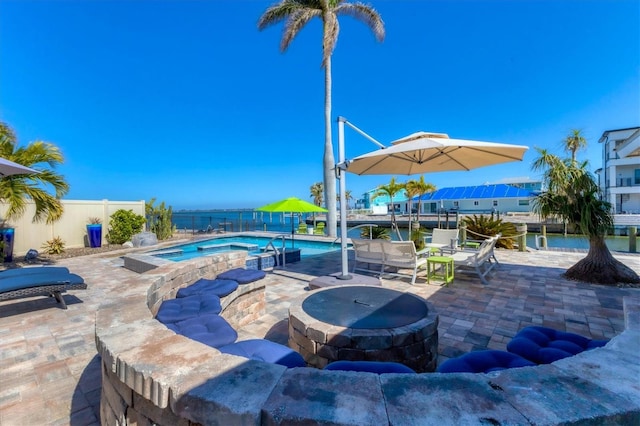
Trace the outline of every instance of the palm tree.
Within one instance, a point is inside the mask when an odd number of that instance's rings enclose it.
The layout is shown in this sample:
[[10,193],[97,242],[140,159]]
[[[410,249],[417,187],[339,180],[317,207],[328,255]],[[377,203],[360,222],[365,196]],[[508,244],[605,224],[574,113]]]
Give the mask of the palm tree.
[[325,195],[328,212],[327,217],[328,229],[328,236],[337,236],[336,187],[334,170],[335,164],[332,141],[331,120],[331,89],[332,85],[331,66],[331,57],[337,41],[339,30],[338,15],[347,15],[355,18],[365,23],[371,30],[378,41],[382,41],[385,35],[384,24],[378,12],[370,6],[360,2],[348,3],[343,0],[282,0],[268,7],[258,21],[258,29],[261,30],[284,21],[284,28],[280,46],[280,51],[285,52],[298,33],[308,22],[317,17],[322,21],[323,27],[322,49],[323,53],[321,66],[325,69],[325,100],[324,104],[325,120],[325,137],[323,163],[323,172]]
[[314,204],[318,206],[322,206],[323,200],[324,187],[322,182],[315,182],[310,188],[310,195],[313,199]]
[[570,152],[572,161],[576,161],[576,154],[579,149],[586,147],[587,143],[586,139],[581,135],[581,130],[577,129],[573,129],[569,135],[565,139],[563,143],[564,149]]
[[408,194],[415,194],[412,196],[419,196],[418,201],[417,216],[416,220],[418,223],[420,218],[421,202],[421,197],[426,194],[432,192],[436,191],[436,186],[431,183],[425,183],[424,176],[420,176],[420,180],[409,180],[406,184],[406,190]]
[[[345,194],[346,208],[349,209],[349,201],[352,200],[353,200],[352,192],[349,190],[345,190]],[[340,202],[340,194],[337,194],[336,197],[337,202]]]
[[[41,141],[35,141],[24,147],[17,146],[17,141],[14,131],[6,124],[0,121],[0,156],[7,159],[39,171],[37,174],[7,176],[0,179],[0,200],[8,204],[5,219],[14,219],[23,215],[26,209],[27,200],[32,200],[35,204],[35,213],[31,221],[36,222],[44,220],[48,223],[53,223],[63,215],[63,207],[60,200],[69,191],[69,186],[62,175],[55,173],[52,169],[63,162],[64,158],[58,147],[50,143]],[[46,190],[48,186],[54,190],[54,195],[49,194]]]
[[[310,195],[313,199],[314,204],[318,206],[322,206],[323,200],[324,186],[322,182],[315,182],[310,188]],[[312,215],[313,219],[313,223],[314,229],[316,226],[316,216],[315,211]]]
[[533,208],[544,218],[557,215],[580,231],[589,238],[589,251],[587,256],[567,270],[564,275],[570,279],[603,284],[614,284],[618,282],[631,283],[640,283],[640,277],[631,269],[614,258],[605,243],[606,234],[613,225],[610,203],[601,199],[597,183],[587,169],[587,162],[579,163],[574,159],[575,145],[566,143],[565,150],[572,153],[572,157],[563,159],[543,149],[536,148],[540,156],[533,163],[533,170],[543,171],[547,189],[536,197]]
[[372,200],[380,196],[389,196],[392,209],[391,217],[392,227],[395,228],[397,234],[399,239],[402,239],[396,222],[394,202],[393,201],[393,197],[397,194],[404,189],[404,184],[396,182],[396,178],[392,177],[389,184],[383,185],[378,186],[377,191],[372,195]]

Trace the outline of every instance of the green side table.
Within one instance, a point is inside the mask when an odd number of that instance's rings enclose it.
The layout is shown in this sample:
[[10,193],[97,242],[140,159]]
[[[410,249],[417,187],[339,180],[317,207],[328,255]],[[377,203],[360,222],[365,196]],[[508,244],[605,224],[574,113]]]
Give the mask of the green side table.
[[433,277],[444,281],[444,285],[448,286],[448,284],[452,282],[454,278],[454,258],[443,256],[429,256],[427,259],[427,282],[428,284]]

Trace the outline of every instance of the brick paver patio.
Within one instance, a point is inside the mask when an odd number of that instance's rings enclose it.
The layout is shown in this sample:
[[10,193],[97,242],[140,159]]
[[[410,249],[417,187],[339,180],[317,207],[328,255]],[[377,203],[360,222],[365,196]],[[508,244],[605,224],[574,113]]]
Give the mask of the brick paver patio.
[[[95,312],[104,300],[105,290],[115,288],[134,273],[123,268],[121,258],[112,254],[69,259],[59,262],[84,278],[90,288],[65,294],[68,310],[59,309],[53,298],[39,297],[0,302],[0,425],[86,425],[99,424],[99,404],[101,384],[100,365],[94,342],[94,324]],[[456,274],[455,281],[448,287],[429,285],[419,278],[415,286],[410,286],[407,279],[383,279],[383,286],[416,293],[428,299],[439,313],[439,362],[472,350],[483,349],[504,349],[511,337],[520,329],[528,325],[542,325],[577,333],[593,338],[610,338],[623,330],[622,297],[628,295],[640,296],[640,289],[611,287],[567,281],[560,276],[563,271],[583,257],[585,253],[500,251],[496,254],[502,265],[491,273],[489,286],[483,286],[475,275]],[[318,276],[340,271],[340,254],[333,253],[306,259],[283,269],[277,269],[267,275],[267,315],[239,331],[240,338],[263,337],[286,344],[289,300],[309,290],[307,282]],[[614,254],[617,258],[635,270],[640,272],[640,255]]]

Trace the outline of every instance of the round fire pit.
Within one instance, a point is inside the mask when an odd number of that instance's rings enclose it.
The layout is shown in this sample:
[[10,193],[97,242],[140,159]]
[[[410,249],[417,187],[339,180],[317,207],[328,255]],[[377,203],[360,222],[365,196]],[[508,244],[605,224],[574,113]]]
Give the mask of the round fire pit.
[[289,346],[301,353],[309,365],[321,368],[335,360],[362,360],[399,362],[419,372],[434,371],[437,363],[438,336],[437,332],[438,316],[424,299],[416,295],[379,287],[358,285],[335,287],[319,290],[292,300],[289,312]]

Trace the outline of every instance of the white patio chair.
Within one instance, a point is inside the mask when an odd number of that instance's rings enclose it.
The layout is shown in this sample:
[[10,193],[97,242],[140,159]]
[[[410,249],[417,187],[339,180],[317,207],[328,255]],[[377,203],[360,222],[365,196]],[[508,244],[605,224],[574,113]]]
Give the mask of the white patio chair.
[[499,234],[483,241],[478,250],[461,250],[446,255],[454,259],[454,266],[456,271],[462,271],[470,269],[474,272],[479,275],[481,282],[486,285],[489,284],[485,276],[496,266],[499,265],[494,253],[495,245],[502,234]]

